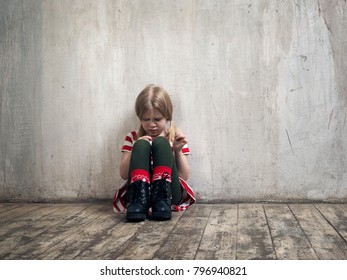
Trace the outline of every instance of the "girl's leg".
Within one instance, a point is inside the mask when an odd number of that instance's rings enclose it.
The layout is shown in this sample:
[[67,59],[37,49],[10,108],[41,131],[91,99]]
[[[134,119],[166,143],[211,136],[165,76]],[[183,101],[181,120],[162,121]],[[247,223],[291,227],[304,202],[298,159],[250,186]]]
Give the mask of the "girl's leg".
[[172,203],[175,204],[180,200],[181,196],[181,187],[176,166],[175,161],[170,143],[163,137],[157,137],[153,142],[153,152],[152,150],[153,156],[153,163],[154,167],[153,172],[153,181],[160,179],[162,179],[162,175],[164,172],[168,172],[171,178],[171,183]]
[[133,147],[130,161],[128,186],[127,191],[129,199],[129,204],[127,208],[126,218],[130,221],[142,221],[146,218],[149,206],[149,194],[150,178],[149,174],[150,168],[150,159],[151,147],[149,142],[145,140],[140,140],[135,143]]
[[172,199],[172,203],[174,204],[178,204],[178,203],[181,199],[181,194],[182,196],[181,189],[181,183],[180,183],[177,169],[176,164],[174,159],[173,158],[172,173],[172,177],[171,175],[172,180],[171,185]]
[[137,141],[136,141],[132,149],[132,153],[130,162],[129,171],[129,183],[131,183],[135,182],[139,180],[144,181],[148,183],[150,183],[150,164],[151,146],[149,142],[145,140],[139,140]]
[[172,149],[169,142],[163,137],[157,137],[152,144],[153,168],[153,173],[152,180],[153,184],[152,193],[152,217],[160,219],[171,219],[171,203],[177,203],[180,199],[181,193],[181,189],[174,158],[173,154]]

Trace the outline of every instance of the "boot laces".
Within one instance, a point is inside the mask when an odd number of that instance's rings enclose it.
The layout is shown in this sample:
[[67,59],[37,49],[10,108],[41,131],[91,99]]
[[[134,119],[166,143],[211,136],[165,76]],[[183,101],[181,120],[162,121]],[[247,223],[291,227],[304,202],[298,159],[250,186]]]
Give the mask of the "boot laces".
[[170,176],[168,172],[164,172],[162,175],[162,179],[161,180],[165,182],[167,179],[170,179]]
[[145,203],[145,191],[141,184],[137,184],[135,183],[136,184],[132,186],[130,192],[131,192],[130,199],[130,203],[137,203],[135,202]]
[[170,185],[168,181],[166,180],[170,178],[170,176],[168,172],[164,172],[162,175],[162,177],[159,181],[157,187],[153,188],[153,194],[156,198],[160,198],[165,200],[170,199],[172,198],[171,194]]

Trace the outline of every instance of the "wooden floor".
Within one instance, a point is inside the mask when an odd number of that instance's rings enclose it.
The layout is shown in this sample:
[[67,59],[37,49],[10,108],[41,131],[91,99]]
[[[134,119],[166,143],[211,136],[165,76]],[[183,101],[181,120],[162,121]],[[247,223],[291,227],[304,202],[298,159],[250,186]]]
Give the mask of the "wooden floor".
[[277,259],[347,259],[347,204],[226,204],[220,205],[196,204],[184,212],[175,212],[171,221],[161,222],[148,220],[138,223],[127,223],[123,214],[114,214],[111,205],[106,203],[90,204],[24,204],[2,203],[0,207],[0,259],[127,259]]

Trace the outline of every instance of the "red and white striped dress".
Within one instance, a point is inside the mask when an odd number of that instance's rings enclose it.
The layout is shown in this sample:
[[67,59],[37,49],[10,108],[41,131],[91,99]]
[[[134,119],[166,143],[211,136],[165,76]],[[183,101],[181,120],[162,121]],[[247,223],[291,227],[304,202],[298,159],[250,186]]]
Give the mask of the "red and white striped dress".
[[[181,185],[181,198],[177,205],[172,205],[171,207],[172,211],[183,211],[185,210],[196,201],[194,193],[191,187],[181,178],[179,178]],[[122,213],[126,212],[127,205],[126,204],[126,194],[127,188],[126,190],[127,181],[124,181],[121,185],[119,189],[116,190],[113,201],[113,208],[116,213]],[[122,147],[121,152],[131,152],[133,145],[137,138],[137,131],[133,131],[126,134],[125,141]],[[190,151],[187,143],[182,149],[182,153],[185,155],[189,155]]]

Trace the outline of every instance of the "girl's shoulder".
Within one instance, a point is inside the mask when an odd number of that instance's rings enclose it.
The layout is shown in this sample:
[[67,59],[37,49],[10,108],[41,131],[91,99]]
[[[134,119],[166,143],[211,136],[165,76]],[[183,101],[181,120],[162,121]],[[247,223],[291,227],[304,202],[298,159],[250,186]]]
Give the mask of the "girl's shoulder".
[[122,152],[130,152],[132,149],[134,143],[137,139],[137,131],[132,131],[128,133],[127,133],[125,137],[123,145],[121,149]]
[[134,131],[136,130],[132,131],[129,131],[131,132],[127,133],[126,137],[130,137],[129,138],[136,141],[138,136],[136,135],[138,135],[138,131]]

